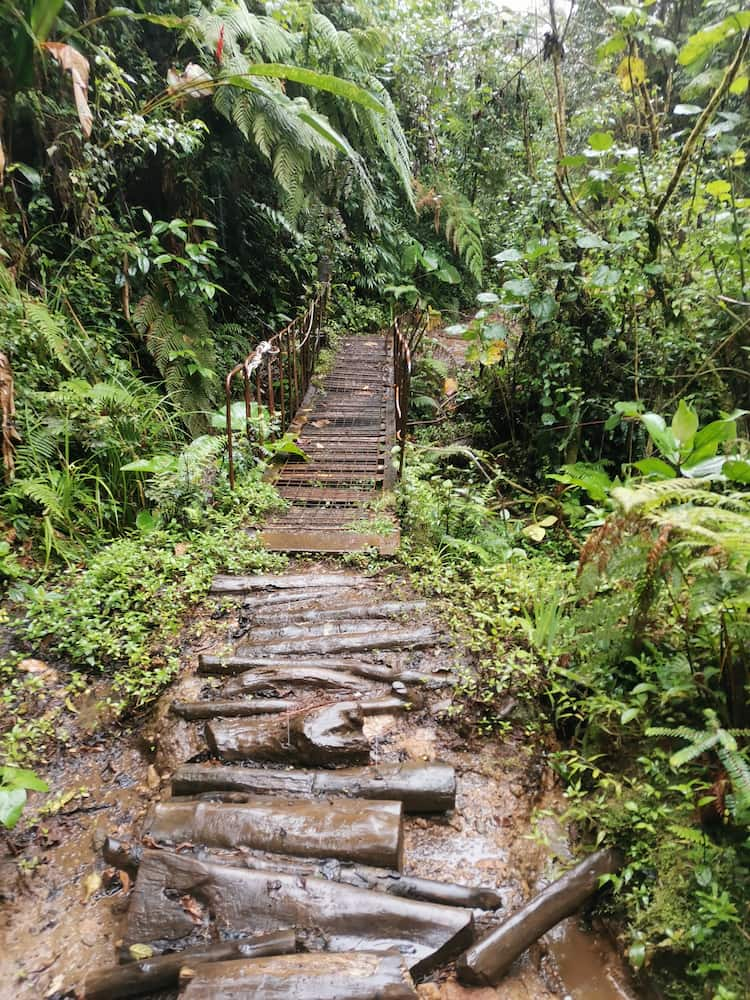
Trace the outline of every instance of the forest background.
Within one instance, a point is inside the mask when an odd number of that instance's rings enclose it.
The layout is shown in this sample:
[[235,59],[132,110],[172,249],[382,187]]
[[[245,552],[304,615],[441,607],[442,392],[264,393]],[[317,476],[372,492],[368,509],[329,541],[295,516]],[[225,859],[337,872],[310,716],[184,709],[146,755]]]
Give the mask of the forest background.
[[[750,980],[748,698],[750,518],[747,403],[750,338],[750,202],[747,167],[750,12],[724,0],[608,4],[595,0],[518,12],[474,0],[224,3],[6,0],[0,7],[0,373],[5,484],[0,497],[0,580],[5,588],[0,821],[13,828],[41,767],[72,740],[77,699],[100,673],[109,679],[100,725],[117,726],[145,709],[176,673],[179,626],[216,571],[280,566],[236,529],[279,503],[261,475],[281,445],[237,442],[241,475],[236,492],[228,489],[221,395],[224,373],[253,347],[298,313],[324,273],[333,275],[329,335],[383,328],[404,308],[429,309],[430,330],[414,369],[413,438],[397,500],[406,535],[400,556],[422,590],[449,599],[455,624],[479,653],[479,671],[456,692],[467,724],[492,739],[519,725],[535,740],[555,733],[549,761],[566,789],[569,827],[586,843],[616,842],[628,855],[608,902],[632,965],[670,997],[740,998]],[[22,667],[38,649],[65,664],[61,692]],[[465,345],[467,362],[455,375],[446,356],[445,336]],[[502,717],[508,694],[518,705],[512,722]]]

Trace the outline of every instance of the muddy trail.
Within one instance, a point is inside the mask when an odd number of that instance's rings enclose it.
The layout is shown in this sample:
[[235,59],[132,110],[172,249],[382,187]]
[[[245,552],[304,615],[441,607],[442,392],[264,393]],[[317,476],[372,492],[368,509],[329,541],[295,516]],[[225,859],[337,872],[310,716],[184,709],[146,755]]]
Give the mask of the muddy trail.
[[218,578],[214,583],[209,637],[186,651],[186,667],[140,732],[127,739],[105,739],[61,765],[53,786],[68,803],[35,827],[35,839],[3,862],[3,973],[0,995],[20,998],[149,996],[199,998],[260,997],[384,997],[618,1000],[637,995],[605,934],[584,928],[582,913],[564,920],[520,955],[494,986],[471,985],[465,967],[459,983],[455,962],[473,943],[504,923],[569,863],[566,839],[550,821],[547,847],[531,838],[533,810],[560,806],[542,745],[530,744],[519,729],[504,738],[473,738],[456,720],[455,673],[472,662],[431,608],[392,570],[370,578],[327,563],[300,563],[278,577]]

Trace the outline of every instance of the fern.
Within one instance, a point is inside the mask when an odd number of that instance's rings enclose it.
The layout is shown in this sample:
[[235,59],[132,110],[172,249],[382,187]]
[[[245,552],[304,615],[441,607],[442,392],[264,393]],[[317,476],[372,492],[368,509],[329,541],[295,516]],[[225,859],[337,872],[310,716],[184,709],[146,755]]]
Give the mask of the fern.
[[417,199],[416,204],[418,212],[429,208],[433,213],[435,231],[439,232],[442,226],[447,241],[453,249],[463,260],[469,272],[477,283],[481,282],[484,263],[481,226],[475,209],[465,196],[449,188],[443,187],[438,191],[436,187],[428,188],[415,181]]
[[750,736],[750,730],[728,730],[721,727],[716,713],[708,708],[705,713],[707,725],[705,730],[698,730],[687,726],[669,727],[651,727],[646,730],[646,735],[684,740],[689,744],[671,755],[670,764],[675,770],[713,749],[722,763],[731,781],[734,793],[732,805],[735,816],[745,815],[750,809],[750,766],[738,747],[737,737],[745,738]]

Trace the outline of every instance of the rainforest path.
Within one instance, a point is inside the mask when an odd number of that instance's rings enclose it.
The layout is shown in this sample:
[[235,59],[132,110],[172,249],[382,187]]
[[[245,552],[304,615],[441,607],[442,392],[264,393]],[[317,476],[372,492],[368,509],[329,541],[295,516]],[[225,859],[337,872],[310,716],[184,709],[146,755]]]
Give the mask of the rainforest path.
[[[217,577],[183,656],[183,669],[141,733],[70,762],[58,785],[87,786],[86,804],[57,814],[46,829],[51,846],[44,878],[6,912],[9,997],[145,997],[226,1000],[237,997],[421,997],[427,1000],[552,1000],[621,1000],[631,996],[623,969],[606,937],[582,931],[576,919],[567,919],[522,956],[497,988],[459,985],[452,962],[471,941],[502,921],[548,880],[551,859],[568,860],[567,839],[552,822],[547,847],[531,837],[534,809],[559,810],[560,798],[541,741],[529,741],[520,726],[501,738],[483,736],[461,719],[456,684],[475,660],[442,620],[446,608],[421,598],[397,563],[355,572],[333,559],[307,556],[279,574]],[[392,544],[371,504],[387,490],[392,430],[388,341],[372,338],[344,338],[330,371],[303,405],[294,427],[309,462],[286,461],[276,481],[291,507],[263,530],[266,541],[278,549],[358,550],[378,540]],[[376,517],[377,531],[362,530],[361,522]]]

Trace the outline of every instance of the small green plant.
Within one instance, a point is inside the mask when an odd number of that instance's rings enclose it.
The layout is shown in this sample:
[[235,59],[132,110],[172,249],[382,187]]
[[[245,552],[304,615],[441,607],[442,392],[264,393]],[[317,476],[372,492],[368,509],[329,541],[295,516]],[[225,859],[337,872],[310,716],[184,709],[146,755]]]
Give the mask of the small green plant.
[[0,824],[7,829],[13,829],[19,820],[27,801],[27,791],[31,790],[45,792],[49,790],[49,785],[31,770],[8,766],[0,766]]

